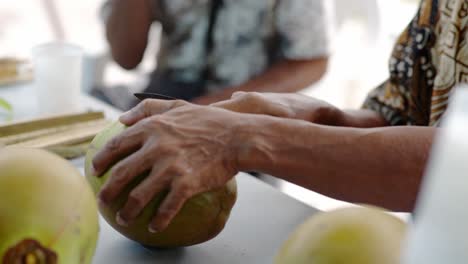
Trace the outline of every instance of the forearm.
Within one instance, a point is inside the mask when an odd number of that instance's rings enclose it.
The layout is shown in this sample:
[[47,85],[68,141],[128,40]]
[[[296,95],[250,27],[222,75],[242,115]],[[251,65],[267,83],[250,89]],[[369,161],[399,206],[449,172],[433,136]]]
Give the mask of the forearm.
[[111,11],[106,22],[106,36],[111,49],[112,55],[116,62],[124,68],[129,69],[136,67],[142,60],[148,39],[148,33],[152,22],[151,9],[148,0],[111,0]]
[[369,203],[400,211],[412,210],[417,194],[434,134],[436,130],[431,128],[403,127],[364,129],[331,127],[321,126],[299,121],[256,116],[252,117],[255,121],[246,126],[241,127],[236,133],[239,137],[238,141],[243,143],[238,155],[238,167],[244,171],[257,171],[270,174],[326,195],[351,202],[358,203]]
[[346,127],[365,128],[371,128],[388,126],[388,122],[377,112],[371,110],[363,109],[358,110],[341,110],[337,113],[332,114],[332,116],[328,118],[327,122],[321,122],[321,124]]
[[282,93],[295,92],[305,88],[316,82],[323,76],[326,71],[328,60],[327,58],[316,58],[318,59],[304,60],[284,60],[272,66],[266,71],[258,76],[240,85],[226,88],[219,92],[196,99],[194,102],[204,104],[209,104],[229,99],[234,92],[242,91],[249,92],[277,92]]
[[318,59],[304,60],[285,60],[274,65],[264,73],[253,79],[239,86],[232,88],[238,91],[276,92],[283,92],[285,93],[296,92],[307,87],[316,82],[323,76],[327,68],[328,58],[316,58]]

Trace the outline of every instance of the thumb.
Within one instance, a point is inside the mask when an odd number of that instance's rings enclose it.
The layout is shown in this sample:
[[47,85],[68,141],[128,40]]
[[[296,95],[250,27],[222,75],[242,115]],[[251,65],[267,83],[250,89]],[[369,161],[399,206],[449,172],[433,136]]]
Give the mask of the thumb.
[[233,93],[230,99],[222,101],[217,102],[210,105],[211,106],[217,107],[236,112],[245,112],[246,110],[244,106],[245,102],[242,99],[246,92],[240,91]]
[[242,104],[243,103],[238,100],[233,99],[229,99],[229,100],[222,101],[211,104],[210,106],[221,108],[232,111],[237,112],[244,112],[243,109]]

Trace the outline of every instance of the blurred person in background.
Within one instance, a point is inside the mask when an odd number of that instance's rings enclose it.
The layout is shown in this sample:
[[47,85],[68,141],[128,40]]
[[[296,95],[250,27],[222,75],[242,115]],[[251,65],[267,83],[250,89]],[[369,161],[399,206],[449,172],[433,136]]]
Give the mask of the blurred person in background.
[[[163,31],[160,51],[157,58],[158,65],[151,77],[145,92],[154,92],[202,104],[208,104],[230,98],[233,92],[240,91],[283,92],[295,92],[309,86],[321,78],[326,70],[328,49],[327,26],[323,0],[241,0],[111,0],[106,2],[102,10],[105,21],[107,37],[114,60],[125,69],[133,69],[141,63],[147,44],[151,24],[155,22],[161,23]],[[133,106],[135,102],[131,96],[129,106]]]
[[422,0],[416,16],[398,39],[391,57],[389,79],[370,93],[360,110],[342,110],[322,101],[296,94],[260,93],[235,93],[231,99],[208,106],[200,106],[181,101],[146,100],[120,118],[121,122],[131,127],[111,141],[93,160],[97,176],[121,157],[130,154],[126,159],[118,162],[108,183],[98,196],[102,202],[109,203],[142,171],[150,171],[149,177],[132,191],[127,202],[119,214],[119,223],[125,224],[131,222],[160,190],[170,190],[150,226],[150,230],[159,231],[166,227],[189,197],[223,185],[240,171],[250,170],[266,173],[334,198],[355,203],[373,204],[397,211],[409,211],[413,209],[435,134],[448,106],[450,97],[458,85],[468,82],[468,0]]

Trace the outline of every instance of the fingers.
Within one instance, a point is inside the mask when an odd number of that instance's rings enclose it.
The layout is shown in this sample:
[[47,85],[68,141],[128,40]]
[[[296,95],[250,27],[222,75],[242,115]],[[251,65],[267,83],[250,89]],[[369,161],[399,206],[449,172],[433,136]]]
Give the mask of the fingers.
[[117,197],[131,181],[143,173],[150,170],[155,157],[152,155],[148,155],[147,152],[142,149],[129,156],[120,162],[113,168],[112,173],[106,183],[101,190],[99,194],[99,199],[105,204],[107,204],[117,198]]
[[261,108],[262,102],[262,98],[263,98],[261,94],[256,92],[245,92],[239,91],[241,92],[235,92],[229,100],[219,102],[211,105],[217,107],[236,112],[243,113],[251,113],[253,114],[258,113]]
[[97,153],[92,162],[95,176],[99,176],[103,174],[108,168],[108,167],[127,154],[137,149],[142,145],[144,138],[143,138],[139,129],[135,129],[129,128],[117,136],[112,139],[106,144],[102,150]]
[[151,222],[149,226],[149,231],[153,233],[160,232],[167,228],[170,223],[182,208],[186,201],[192,196],[193,192],[189,185],[183,184],[175,184],[160,206],[156,215]]
[[119,120],[119,121],[128,126],[130,126],[147,117],[157,114],[161,114],[175,108],[176,108],[189,103],[181,100],[164,100],[150,99],[146,99],[130,110],[122,115]]
[[221,108],[235,112],[243,113],[244,112],[248,112],[248,109],[246,109],[245,104],[246,103],[245,101],[234,98],[228,100],[222,101],[212,104],[210,105],[216,107]]
[[232,111],[236,112],[240,112],[240,108],[238,102],[230,100],[225,100],[227,101],[222,101],[212,104],[211,105],[211,106],[221,108]]
[[247,92],[239,91],[234,93],[233,93],[231,97],[231,99],[237,98],[243,96],[244,96],[248,93]]
[[116,221],[121,225],[126,226],[134,220],[143,210],[151,201],[157,194],[168,188],[171,179],[170,176],[175,176],[169,171],[168,166],[160,169],[158,165],[152,167],[153,168],[149,176],[135,188],[130,193],[127,201],[123,208],[118,212]]

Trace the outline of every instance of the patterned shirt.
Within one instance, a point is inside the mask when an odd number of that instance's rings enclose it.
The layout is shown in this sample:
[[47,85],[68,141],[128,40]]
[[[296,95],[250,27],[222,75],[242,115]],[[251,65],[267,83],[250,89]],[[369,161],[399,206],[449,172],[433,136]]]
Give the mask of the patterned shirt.
[[328,33],[323,0],[223,0],[221,5],[217,12],[212,34],[213,48],[207,55],[206,42],[212,4],[215,0],[152,0],[155,20],[161,22],[163,27],[163,39],[158,58],[158,71],[170,70],[174,79],[190,82],[196,82],[203,78],[203,74],[208,67],[211,74],[208,86],[215,89],[240,84],[263,72],[274,62],[284,58],[291,59],[307,59],[324,56],[328,53]]
[[443,115],[447,109],[449,98],[454,87],[461,83],[468,83],[468,32],[467,28],[468,14],[468,0],[422,0],[417,14],[398,40],[390,60],[390,77],[387,81],[370,93],[364,104],[364,108],[371,109],[378,112],[392,125],[438,126]]

